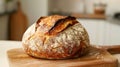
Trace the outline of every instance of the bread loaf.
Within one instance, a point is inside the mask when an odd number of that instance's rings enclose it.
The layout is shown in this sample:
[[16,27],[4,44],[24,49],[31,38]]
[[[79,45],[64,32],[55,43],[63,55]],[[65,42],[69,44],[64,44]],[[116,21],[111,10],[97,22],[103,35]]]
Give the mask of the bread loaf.
[[31,26],[27,29],[23,36],[22,43],[23,46],[26,53],[31,56],[38,58],[51,59],[61,59],[76,58],[81,56],[86,53],[87,49],[90,45],[89,44],[89,38],[88,34],[83,26],[77,21],[75,17],[67,16],[53,15],[51,16],[43,17],[39,18],[37,22],[36,22]]

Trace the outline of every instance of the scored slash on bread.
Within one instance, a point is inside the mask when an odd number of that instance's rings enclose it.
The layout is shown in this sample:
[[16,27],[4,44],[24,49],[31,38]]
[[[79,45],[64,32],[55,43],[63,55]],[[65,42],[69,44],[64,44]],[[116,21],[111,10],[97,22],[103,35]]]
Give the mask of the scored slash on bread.
[[[56,22],[52,28],[47,32],[47,34],[52,35],[52,34],[56,34],[62,31],[68,27],[74,25],[76,23],[78,23],[74,17],[69,16],[63,19],[60,19],[57,21]],[[72,21],[71,22],[71,20],[72,20]]]
[[[77,22],[75,17],[68,16],[67,18],[67,16],[65,17],[57,15],[53,15],[55,16],[43,17],[39,17],[41,18],[37,21],[36,26],[36,31],[38,27],[41,26],[42,27],[43,26],[49,28],[49,29],[46,33],[45,31],[46,35],[54,35],[62,31],[68,27],[74,25],[75,23],[79,23]],[[53,22],[51,18],[55,17],[57,18],[53,20],[55,21]],[[58,16],[59,16],[59,17],[58,18]],[[43,20],[43,21],[42,22],[42,20]],[[49,20],[49,21],[48,22],[48,20]],[[50,20],[51,20],[51,21],[50,22]],[[41,24],[41,25],[40,26],[40,24]]]

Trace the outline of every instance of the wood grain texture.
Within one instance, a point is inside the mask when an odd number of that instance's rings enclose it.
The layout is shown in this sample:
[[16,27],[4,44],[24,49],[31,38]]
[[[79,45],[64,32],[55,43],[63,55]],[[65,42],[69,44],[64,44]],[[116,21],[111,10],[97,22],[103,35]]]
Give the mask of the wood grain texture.
[[115,58],[105,50],[97,49],[93,47],[90,47],[89,50],[89,52],[85,55],[82,57],[74,59],[58,60],[54,60],[40,59],[34,58],[29,56],[24,52],[22,48],[20,48],[12,49],[7,52],[8,56],[9,62],[10,67],[34,67],[32,66],[37,67],[89,67],[87,66],[92,67],[118,67],[118,62],[116,58]]

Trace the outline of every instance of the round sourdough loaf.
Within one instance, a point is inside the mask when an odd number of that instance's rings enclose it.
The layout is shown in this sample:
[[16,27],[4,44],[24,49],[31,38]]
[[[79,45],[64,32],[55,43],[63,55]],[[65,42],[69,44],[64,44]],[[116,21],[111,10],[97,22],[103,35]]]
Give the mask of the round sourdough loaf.
[[25,51],[28,55],[39,58],[50,59],[61,59],[76,58],[81,56],[86,53],[87,49],[90,45],[89,44],[89,38],[88,34],[83,26],[77,21],[75,17],[68,16],[52,15],[53,16],[41,17],[40,19],[27,29],[23,36],[22,43]]

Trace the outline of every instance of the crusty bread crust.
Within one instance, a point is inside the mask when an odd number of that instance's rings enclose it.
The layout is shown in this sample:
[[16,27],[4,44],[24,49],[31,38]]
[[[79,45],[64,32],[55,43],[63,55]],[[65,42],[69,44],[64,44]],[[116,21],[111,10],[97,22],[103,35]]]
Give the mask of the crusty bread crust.
[[76,18],[70,16],[66,16],[52,15],[54,16],[43,17],[41,18],[35,23],[30,27],[28,29],[24,34],[23,36],[22,43],[25,50],[27,54],[29,54],[31,56],[39,58],[52,59],[61,59],[74,58],[82,56],[86,52],[88,47],[89,47],[89,38],[88,34],[85,29],[76,19]]

